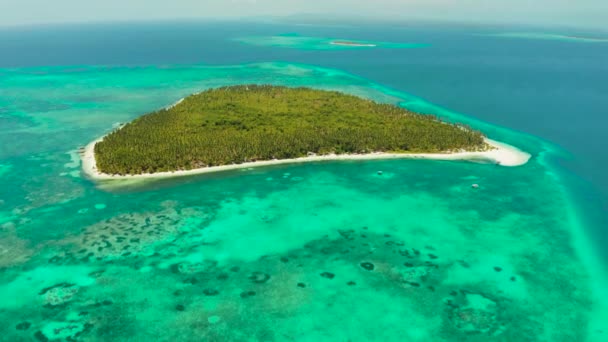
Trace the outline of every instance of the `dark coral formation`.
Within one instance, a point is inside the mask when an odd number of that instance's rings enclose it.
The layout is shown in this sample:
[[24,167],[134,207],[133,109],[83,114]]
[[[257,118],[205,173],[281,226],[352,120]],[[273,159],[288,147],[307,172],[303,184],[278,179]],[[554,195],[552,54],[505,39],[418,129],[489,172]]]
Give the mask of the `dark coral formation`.
[[256,295],[256,292],[254,291],[245,291],[246,292],[242,292],[240,295],[241,298],[245,298],[252,297]]
[[218,290],[214,289],[204,289],[203,292],[204,295],[209,296],[215,296],[219,295],[220,292]]
[[364,262],[360,264],[363,269],[370,271],[374,270],[375,267],[373,263],[368,262]]
[[52,307],[62,305],[72,300],[74,296],[78,293],[79,287],[74,284],[66,283],[60,283],[43,289],[38,293],[44,297],[47,306]]
[[[166,245],[171,244],[173,240],[183,237],[185,233],[179,231],[179,227],[190,224],[179,212],[173,209],[167,209],[156,213],[132,213],[124,214],[99,222],[84,229],[82,233],[64,242],[71,245],[71,249],[50,258],[48,263],[57,264],[76,264],[85,262],[104,261],[153,255],[157,252],[156,248]],[[201,218],[200,226],[206,224],[211,218],[207,211],[202,209],[192,209],[197,216]],[[182,265],[184,274],[189,267],[192,272],[197,272],[196,267],[207,267],[207,265]]]
[[501,321],[499,316],[500,310],[499,304],[495,300],[491,299],[485,295],[476,293],[472,293],[464,291],[463,295],[455,301],[448,302],[447,307],[447,316],[451,325],[456,329],[466,333],[474,333],[492,335],[500,334],[505,327],[501,325]]
[[336,275],[330,272],[323,272],[319,274],[321,275],[320,276],[324,278],[331,279],[333,279],[335,276]]
[[270,275],[267,274],[262,272],[253,272],[249,277],[249,278],[253,283],[260,284],[266,283],[270,278]]
[[25,322],[21,322],[16,325],[16,329],[19,330],[27,330],[31,327],[31,323],[26,321]]

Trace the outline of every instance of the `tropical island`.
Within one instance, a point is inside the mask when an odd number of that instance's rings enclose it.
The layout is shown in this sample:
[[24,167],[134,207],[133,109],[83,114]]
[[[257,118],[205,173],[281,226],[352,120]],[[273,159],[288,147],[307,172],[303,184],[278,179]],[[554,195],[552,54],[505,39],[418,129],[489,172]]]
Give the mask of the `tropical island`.
[[97,179],[109,179],[129,177],[174,176],[264,165],[307,161],[349,159],[412,158],[449,159],[485,159],[506,165],[518,165],[526,162],[529,156],[509,146],[491,141],[480,132],[463,125],[444,122],[434,116],[416,113],[394,105],[378,103],[370,100],[334,91],[266,85],[241,85],[212,89],[184,98],[172,106],[141,116],[88,145],[83,151],[83,166],[86,173]]

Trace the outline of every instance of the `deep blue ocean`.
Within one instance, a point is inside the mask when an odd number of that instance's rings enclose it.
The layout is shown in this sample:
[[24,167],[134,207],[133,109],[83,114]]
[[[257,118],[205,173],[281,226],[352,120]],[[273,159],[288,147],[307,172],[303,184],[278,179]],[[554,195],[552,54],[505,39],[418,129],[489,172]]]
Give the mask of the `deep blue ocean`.
[[[400,91],[405,91],[441,106],[495,124],[535,135],[554,143],[565,150],[564,158],[556,161],[573,174],[574,190],[584,205],[593,235],[599,246],[608,245],[608,146],[605,133],[608,123],[608,44],[494,37],[481,35],[496,32],[515,31],[557,32],[548,28],[442,26],[418,24],[387,25],[377,24],[304,25],[300,24],[241,22],[222,23],[180,22],[130,24],[122,23],[4,28],[0,30],[0,68],[79,65],[122,65],[204,64],[217,65],[275,61],[302,63],[340,69]],[[350,51],[320,51],[251,46],[231,40],[244,36],[268,36],[295,33],[303,36],[336,37],[364,40],[430,44],[425,49],[382,49]],[[586,32],[558,31],[563,33],[584,35]],[[608,260],[608,247],[603,253]],[[594,31],[595,36],[606,35]]]

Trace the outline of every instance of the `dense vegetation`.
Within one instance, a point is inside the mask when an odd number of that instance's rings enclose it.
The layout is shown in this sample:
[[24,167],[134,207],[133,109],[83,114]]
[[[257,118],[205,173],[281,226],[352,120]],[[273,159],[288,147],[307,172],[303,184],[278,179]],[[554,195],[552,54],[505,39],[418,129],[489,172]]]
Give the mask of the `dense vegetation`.
[[147,114],[111,133],[95,146],[96,161],[100,172],[112,174],[132,174],[189,169],[264,160],[301,157],[310,154],[389,152],[440,152],[458,150],[479,150],[487,148],[481,133],[460,125],[446,124],[433,116],[414,113],[393,105],[383,104],[337,92],[303,88],[293,88],[264,85],[244,85],[213,89],[188,97],[174,107]]

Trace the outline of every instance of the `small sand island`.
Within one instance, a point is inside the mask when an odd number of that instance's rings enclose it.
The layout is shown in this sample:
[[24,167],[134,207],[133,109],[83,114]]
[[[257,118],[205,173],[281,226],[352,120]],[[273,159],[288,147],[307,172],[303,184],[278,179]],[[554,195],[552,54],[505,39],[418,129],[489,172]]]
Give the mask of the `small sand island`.
[[345,46],[358,47],[375,47],[378,45],[369,43],[364,43],[348,41],[331,41],[330,44],[333,45]]
[[171,177],[269,165],[330,160],[347,160],[411,158],[454,160],[461,159],[490,161],[505,166],[523,165],[531,156],[510,146],[487,139],[482,133],[463,125],[446,123],[433,116],[415,113],[394,105],[384,104],[334,91],[264,85],[241,85],[212,89],[184,98],[172,106],[144,115],[91,143],[82,151],[83,167],[86,174],[97,180]]

